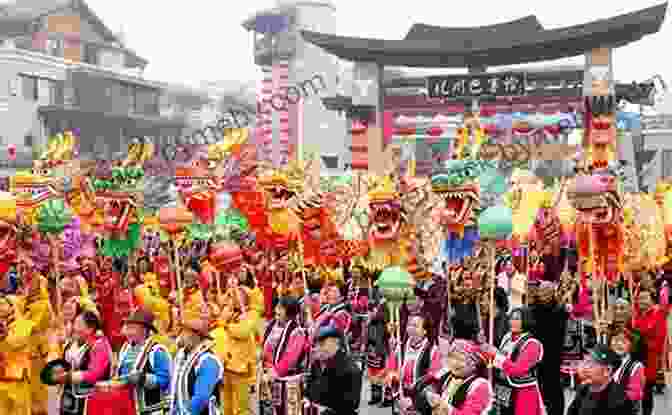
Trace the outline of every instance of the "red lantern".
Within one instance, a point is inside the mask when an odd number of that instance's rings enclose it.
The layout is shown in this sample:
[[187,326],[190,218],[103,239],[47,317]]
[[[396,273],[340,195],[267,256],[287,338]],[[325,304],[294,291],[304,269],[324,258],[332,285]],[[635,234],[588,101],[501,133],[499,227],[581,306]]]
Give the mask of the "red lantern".
[[396,135],[405,136],[415,135],[416,134],[416,130],[415,128],[407,127],[400,127],[395,129],[395,133]]
[[159,220],[161,228],[172,236],[182,231],[186,225],[192,223],[194,215],[190,211],[183,207],[176,208],[161,208],[159,215]]
[[525,134],[529,133],[532,129],[529,125],[525,124],[520,124],[514,127],[513,127],[512,131],[518,133]]
[[17,153],[16,152],[16,145],[14,144],[9,144],[7,149],[8,153],[8,158],[13,161],[16,160]]
[[238,267],[242,261],[242,252],[238,246],[234,244],[226,242],[221,242],[212,246],[209,258],[214,267],[221,272],[227,270]]
[[442,135],[444,131],[441,127],[437,126],[433,126],[426,131],[426,134],[432,137],[438,137]]
[[203,223],[210,224],[214,221],[215,211],[215,204],[216,200],[214,194],[209,191],[194,194],[189,197],[187,201],[187,206],[199,219]]
[[560,132],[560,126],[558,125],[549,125],[544,127],[545,131],[554,136],[559,134]]
[[350,129],[350,133],[357,134],[361,134],[365,132],[368,128],[368,126],[365,122],[356,120],[354,121],[353,121],[351,126]]
[[488,135],[492,135],[496,134],[498,130],[496,125],[492,124],[488,124],[483,127],[484,128],[484,132]]

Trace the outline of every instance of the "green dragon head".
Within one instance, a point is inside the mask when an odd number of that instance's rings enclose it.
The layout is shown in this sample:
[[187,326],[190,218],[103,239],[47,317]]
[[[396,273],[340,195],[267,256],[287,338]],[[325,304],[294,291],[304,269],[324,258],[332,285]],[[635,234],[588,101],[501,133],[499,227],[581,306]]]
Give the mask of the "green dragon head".
[[114,167],[108,177],[96,179],[94,182],[94,187],[96,191],[96,199],[102,200],[104,206],[105,226],[106,230],[114,234],[120,233],[125,234],[128,230],[129,223],[137,216],[136,208],[141,205],[141,200],[143,193],[143,185],[144,171],[139,167]]
[[445,205],[439,210],[440,222],[445,225],[464,225],[473,224],[474,216],[480,209],[480,188],[479,177],[487,170],[496,168],[496,163],[491,161],[477,160],[448,160],[437,170],[432,174],[431,181],[432,191],[443,198]]

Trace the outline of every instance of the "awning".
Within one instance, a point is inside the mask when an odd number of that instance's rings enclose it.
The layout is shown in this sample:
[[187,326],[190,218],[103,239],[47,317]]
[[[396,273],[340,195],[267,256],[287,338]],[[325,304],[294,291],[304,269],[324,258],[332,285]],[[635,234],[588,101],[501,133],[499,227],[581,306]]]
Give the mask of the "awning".
[[120,123],[121,128],[127,123],[138,128],[183,128],[188,126],[186,122],[183,118],[167,117],[157,117],[134,114],[106,112],[90,111],[76,106],[64,105],[49,105],[39,107],[38,112],[41,114],[52,114],[66,117],[74,115],[81,115],[89,117],[97,117],[102,119]]

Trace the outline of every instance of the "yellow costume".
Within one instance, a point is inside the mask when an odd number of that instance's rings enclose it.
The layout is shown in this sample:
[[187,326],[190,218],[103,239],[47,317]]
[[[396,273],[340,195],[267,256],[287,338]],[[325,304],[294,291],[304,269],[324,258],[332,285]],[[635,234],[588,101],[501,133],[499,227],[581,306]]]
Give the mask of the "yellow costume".
[[176,351],[176,346],[174,342],[165,335],[170,327],[170,304],[167,299],[163,298],[160,293],[160,288],[156,274],[152,273],[147,273],[143,276],[145,282],[134,289],[134,297],[142,308],[150,312],[154,315],[156,327],[159,333],[154,336],[155,340],[166,347],[171,355],[174,355]]
[[31,377],[31,338],[35,325],[33,321],[23,318],[20,301],[15,297],[3,297],[0,306],[0,320],[7,324],[6,336],[0,340],[0,414],[31,415],[32,407],[30,375]]
[[255,336],[258,320],[254,317],[254,311],[250,310],[246,315],[241,315],[240,312],[246,304],[241,304],[241,297],[246,297],[247,293],[244,289],[240,289],[243,294],[239,295],[234,291],[228,291],[226,295],[226,302],[223,308],[233,309],[233,317],[227,321],[222,320],[218,321],[215,329],[211,332],[211,336],[215,341],[214,351],[224,364],[225,373],[220,392],[222,407],[225,415],[240,415],[247,414],[249,410],[249,379],[256,377],[256,345]]
[[32,353],[32,365],[30,379],[34,414],[47,414],[48,391],[47,386],[42,383],[39,375],[41,371],[46,364],[50,348],[48,336],[48,332],[51,325],[52,310],[48,293],[48,281],[44,276],[38,275],[26,297],[25,312],[25,318],[31,321],[34,325],[33,333],[31,337]]

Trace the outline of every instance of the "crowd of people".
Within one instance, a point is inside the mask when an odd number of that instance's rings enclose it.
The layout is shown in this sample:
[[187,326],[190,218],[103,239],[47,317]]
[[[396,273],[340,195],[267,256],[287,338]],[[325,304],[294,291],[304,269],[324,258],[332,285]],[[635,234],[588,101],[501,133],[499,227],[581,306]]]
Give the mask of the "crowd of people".
[[[247,264],[223,277],[224,288],[203,277],[208,261],[184,265],[182,300],[159,283],[152,262],[142,257],[125,271],[129,279],[131,310],[119,324],[118,334],[104,317],[104,282],[76,268],[52,281],[41,274],[19,280],[5,277],[0,306],[0,409],[7,414],[91,415],[106,414],[237,415],[252,412],[282,415],[359,413],[364,378],[370,386],[369,404],[404,414],[504,414],[531,415],[634,414],[651,415],[666,350],[669,289],[663,275],[642,277],[631,298],[617,298],[609,320],[593,321],[595,343],[588,344],[574,373],[576,393],[566,409],[565,385],[561,377],[567,324],[581,314],[581,300],[560,303],[554,294],[558,287],[548,281],[529,288],[525,305],[510,305],[507,284],[496,287],[496,325],[490,334],[475,313],[464,311],[470,307],[444,307],[446,315],[438,320],[418,307],[405,307],[401,321],[391,318],[386,298],[374,284],[377,275],[358,265],[344,264],[341,271],[310,280],[323,282],[303,290],[305,276],[295,275],[296,283],[283,289],[267,284],[268,263]],[[120,272],[119,262],[100,256],[98,264],[83,265]],[[31,275],[30,263],[19,264],[19,272]],[[513,275],[505,266],[499,276],[511,279]],[[613,296],[625,291],[616,285],[610,289]]]

